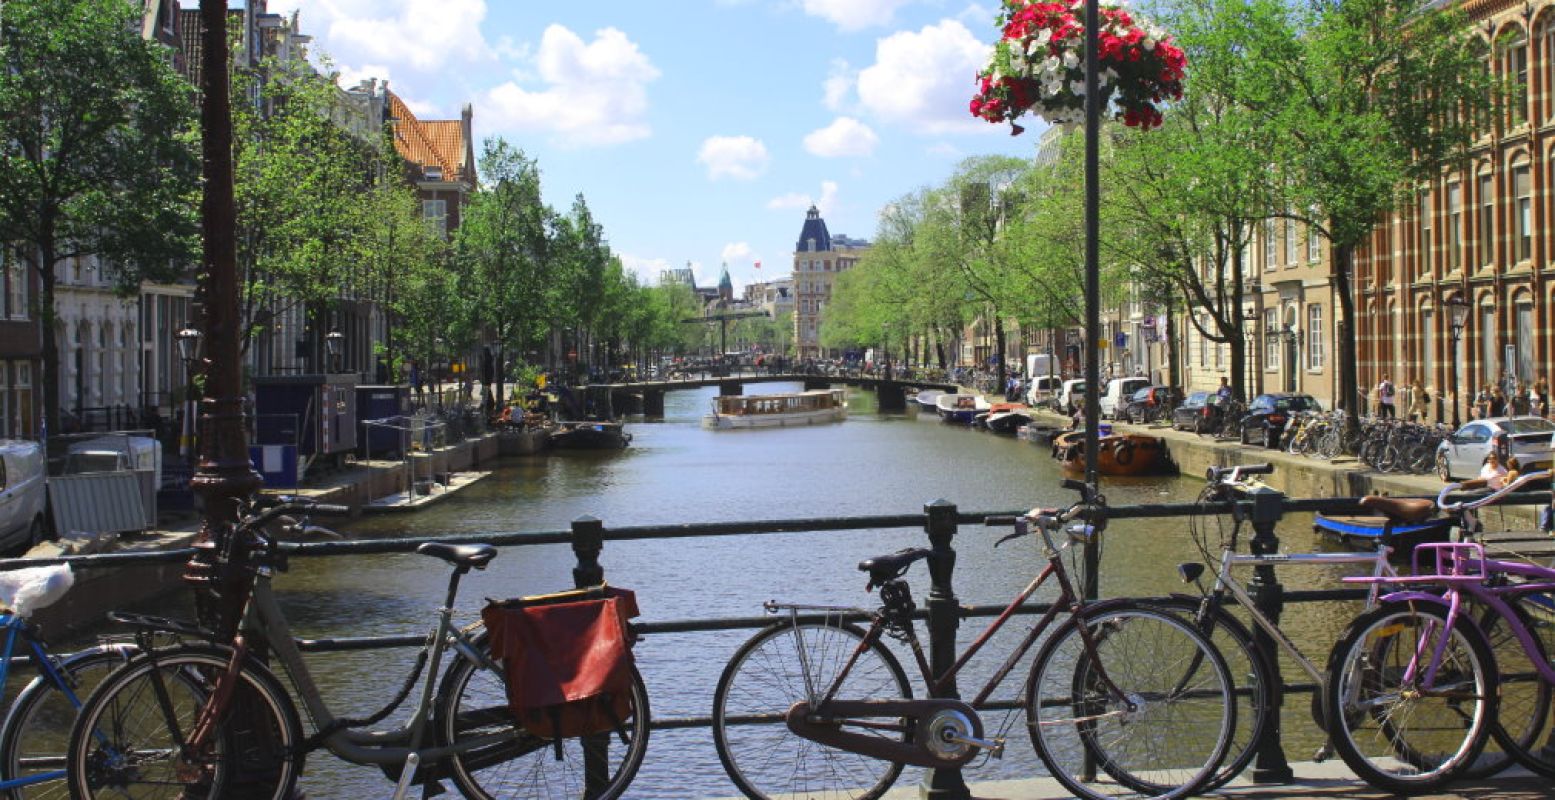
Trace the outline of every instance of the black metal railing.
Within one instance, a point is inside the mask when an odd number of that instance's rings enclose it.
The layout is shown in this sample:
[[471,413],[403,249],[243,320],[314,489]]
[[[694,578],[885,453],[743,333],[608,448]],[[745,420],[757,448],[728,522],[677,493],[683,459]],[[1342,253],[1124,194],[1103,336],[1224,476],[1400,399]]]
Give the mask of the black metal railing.
[[[927,621],[931,667],[939,675],[955,660],[956,632],[962,619],[998,616],[1003,606],[961,606],[953,590],[954,540],[961,525],[983,525],[987,518],[1022,512],[964,512],[945,500],[926,503],[923,513],[610,527],[594,517],[580,517],[566,530],[454,535],[422,538],[339,541],[283,545],[293,558],[408,553],[427,541],[518,546],[569,544],[577,557],[572,576],[576,587],[597,584],[606,577],[600,558],[606,542],[725,536],[916,528],[924,530],[933,552],[928,560],[931,584],[925,608],[916,614]],[[1276,552],[1278,543],[1273,527],[1286,512],[1355,513],[1361,511],[1360,498],[1291,499],[1271,490],[1238,502],[1109,506],[1086,515],[1111,520],[1239,514],[1255,529],[1250,545],[1255,553]],[[181,562],[195,554],[194,547],[160,551],[21,559],[0,559],[0,570],[65,563],[80,571]],[[1277,623],[1281,609],[1292,604],[1365,598],[1365,589],[1285,591],[1273,577],[1272,567],[1259,567],[1250,588],[1262,611]],[[687,619],[637,623],[634,627],[643,634],[672,634],[758,628],[773,624],[770,616]],[[321,653],[422,646],[425,634],[304,639],[297,642],[303,651]],[[1278,726],[1272,726],[1254,768],[1255,782],[1286,783],[1292,778],[1285,760]],[[925,791],[935,798],[970,798],[959,768],[928,771],[924,779]],[[710,727],[710,715],[653,719],[654,729]],[[1508,505],[1549,504],[1550,491],[1511,494],[1499,502]],[[1255,645],[1275,657],[1276,647],[1261,630],[1255,632]],[[1312,693],[1318,688],[1309,684],[1289,684],[1283,692]],[[1049,605],[1032,602],[1018,613],[1041,614]],[[1095,597],[1095,574],[1084,575],[1088,597]],[[946,687],[945,696],[955,696],[955,685]],[[1267,661],[1278,671],[1279,658]]]

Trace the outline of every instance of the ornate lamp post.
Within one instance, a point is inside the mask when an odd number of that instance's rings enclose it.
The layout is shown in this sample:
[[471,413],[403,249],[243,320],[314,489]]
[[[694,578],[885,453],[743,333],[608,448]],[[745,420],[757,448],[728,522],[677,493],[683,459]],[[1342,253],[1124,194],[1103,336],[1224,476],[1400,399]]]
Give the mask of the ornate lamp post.
[[185,367],[185,395],[183,405],[180,435],[181,444],[180,451],[192,462],[197,450],[196,440],[198,404],[195,394],[196,390],[195,374],[199,357],[199,347],[202,333],[190,323],[174,335],[180,359]]
[[1263,391],[1257,366],[1257,346],[1259,339],[1257,332],[1259,313],[1254,309],[1245,309],[1242,315],[1244,339],[1247,344],[1248,351],[1245,355],[1244,362],[1244,367],[1247,371],[1246,386],[1249,401]]
[[343,350],[344,334],[338,330],[331,330],[324,337],[325,347],[329,370],[337,373],[341,371],[340,360]]
[[1453,394],[1451,417],[1451,424],[1456,429],[1461,424],[1459,410],[1459,397],[1462,393],[1459,383],[1457,367],[1458,361],[1458,345],[1462,336],[1471,305],[1461,296],[1455,296],[1442,303],[1448,309],[1450,317],[1451,351],[1448,358],[1450,367],[1449,383]]

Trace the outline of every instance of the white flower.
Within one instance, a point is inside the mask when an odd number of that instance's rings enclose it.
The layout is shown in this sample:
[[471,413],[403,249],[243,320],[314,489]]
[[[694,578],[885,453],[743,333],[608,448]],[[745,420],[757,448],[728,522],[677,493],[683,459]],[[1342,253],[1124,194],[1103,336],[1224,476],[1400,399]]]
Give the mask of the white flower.
[[1099,85],[1105,86],[1117,80],[1118,76],[1115,70],[1109,67],[1101,72],[1098,77]]
[[1046,73],[1051,74],[1055,73],[1059,70],[1061,65],[1059,59],[1054,56],[1050,56],[1042,62],[1042,70]]
[[1141,47],[1147,52],[1153,51],[1155,44],[1155,40],[1148,35],[1147,35],[1140,40]]
[[1033,39],[1030,48],[1034,49],[1037,47],[1045,46],[1050,42],[1052,35],[1052,31],[1047,28],[1041,28]]
[[1079,64],[1079,56],[1073,51],[1072,50],[1064,52],[1062,60],[1064,67],[1071,69],[1076,68]]
[[1083,97],[1085,94],[1085,81],[1073,81],[1070,85],[1071,90],[1074,95]]
[[1044,90],[1045,94],[1049,96],[1057,96],[1063,89],[1063,85],[1061,81],[1055,80],[1051,80],[1045,83]]

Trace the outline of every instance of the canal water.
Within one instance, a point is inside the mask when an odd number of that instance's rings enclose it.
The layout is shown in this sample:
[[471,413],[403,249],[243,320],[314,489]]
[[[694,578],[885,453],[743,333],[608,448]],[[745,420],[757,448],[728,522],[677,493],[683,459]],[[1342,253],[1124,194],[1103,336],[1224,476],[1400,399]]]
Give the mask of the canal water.
[[[744,431],[708,431],[699,426],[714,389],[691,389],[668,394],[664,420],[630,422],[633,444],[621,452],[565,452],[505,461],[493,475],[436,506],[408,515],[364,518],[343,528],[348,537],[435,537],[440,534],[564,529],[573,518],[591,514],[610,526],[920,512],[925,503],[942,498],[970,511],[1008,511],[1072,501],[1046,448],[938,422],[926,414],[877,414],[872,394],[851,390],[848,420],[816,427]],[[636,590],[645,621],[755,616],[765,600],[871,605],[856,563],[867,557],[927,543],[921,529],[724,537],[607,543],[601,558],[609,582]],[[440,562],[413,554],[363,557],[299,559],[274,582],[296,634],[306,637],[385,635],[424,631],[444,592],[448,569]],[[649,636],[635,650],[656,717],[707,716],[723,664],[751,631]],[[1185,520],[1117,522],[1107,531],[1101,574],[1103,596],[1160,594],[1180,590],[1173,565],[1199,557]],[[653,732],[646,762],[628,796],[679,800],[737,795],[721,769],[707,728]],[[967,527],[956,538],[955,592],[966,605],[1004,604],[1042,566],[1032,538],[992,548],[1005,529]],[[414,650],[310,656],[310,664],[336,712],[360,716],[377,709],[410,669]],[[567,546],[505,548],[488,570],[465,581],[461,618],[475,620],[483,599],[570,588],[574,556]],[[383,797],[390,786],[377,769],[346,765],[321,752],[310,758],[303,784],[312,798]],[[1344,604],[1304,605],[1287,612],[1288,629],[1319,663],[1354,609]],[[1041,767],[1014,717],[991,711],[984,723],[994,732],[1012,723],[1007,757],[967,769],[969,781],[1035,776]],[[1166,477],[1110,482],[1104,489],[1111,504],[1191,501],[1200,486],[1195,480]],[[1317,743],[1302,697],[1286,715],[1291,758],[1306,759]],[[1290,520],[1281,531],[1286,550],[1312,550],[1321,544],[1305,520]],[[969,696],[1006,652],[994,646],[960,684]],[[1292,570],[1281,577],[1288,588],[1333,586],[1337,575]],[[1023,665],[994,697],[1014,699],[1026,672]],[[920,602],[928,590],[927,572],[918,567],[909,577]],[[993,644],[1012,647],[1025,626],[1012,624]],[[960,642],[970,642],[985,620],[964,622]],[[751,385],[750,392],[798,390],[797,386]],[[1306,681],[1287,665],[1287,679]],[[901,783],[919,778],[910,767]]]

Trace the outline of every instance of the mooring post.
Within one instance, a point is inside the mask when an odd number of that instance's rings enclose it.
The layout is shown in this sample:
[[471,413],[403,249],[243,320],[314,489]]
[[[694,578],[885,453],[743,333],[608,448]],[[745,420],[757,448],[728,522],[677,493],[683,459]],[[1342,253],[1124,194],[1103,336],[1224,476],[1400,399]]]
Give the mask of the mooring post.
[[[931,582],[927,603],[931,671],[935,677],[945,674],[955,662],[957,633],[960,617],[959,602],[954,593],[952,582],[956,554],[951,545],[957,530],[957,506],[940,498],[925,505],[926,528],[932,551],[928,560]],[[925,800],[970,800],[971,795],[959,767],[925,769],[919,796]],[[931,697],[960,699],[955,680],[942,682],[931,681],[930,691]]]
[[[1260,627],[1254,625],[1254,646],[1264,657],[1271,670],[1273,710],[1271,721],[1260,743],[1253,771],[1253,782],[1265,784],[1288,783],[1293,780],[1293,773],[1284,754],[1281,735],[1280,709],[1283,705],[1284,685],[1279,662],[1280,652],[1272,637]],[[1266,555],[1278,552],[1280,544],[1274,528],[1281,517],[1285,496],[1278,491],[1262,485],[1245,492],[1245,498],[1251,501],[1251,517],[1254,533],[1250,546],[1253,555]],[[1277,625],[1283,608],[1283,590],[1272,565],[1258,565],[1255,569],[1250,588],[1257,610]]]

